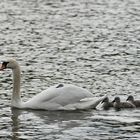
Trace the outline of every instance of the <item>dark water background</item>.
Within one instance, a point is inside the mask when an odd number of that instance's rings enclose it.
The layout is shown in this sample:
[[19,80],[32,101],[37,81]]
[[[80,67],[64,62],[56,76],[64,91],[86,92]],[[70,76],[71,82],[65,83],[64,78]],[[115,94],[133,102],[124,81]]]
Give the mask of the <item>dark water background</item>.
[[[135,98],[140,99],[140,0],[0,0],[0,58],[14,57],[19,61],[22,71],[22,84],[21,88],[23,101],[25,101],[50,86],[59,83],[71,83],[83,87],[87,89],[97,96],[101,96],[107,94],[111,100],[116,96],[120,96],[124,101],[128,95],[133,95]],[[0,72],[0,139],[9,140],[29,139],[32,140],[38,139],[43,140],[95,140],[121,140],[140,140],[140,109],[115,111],[114,109],[106,111],[102,110],[100,106],[96,110],[68,112],[62,111],[63,112],[39,111],[28,111],[12,110],[10,107],[10,99],[12,91],[12,84],[11,71]]]

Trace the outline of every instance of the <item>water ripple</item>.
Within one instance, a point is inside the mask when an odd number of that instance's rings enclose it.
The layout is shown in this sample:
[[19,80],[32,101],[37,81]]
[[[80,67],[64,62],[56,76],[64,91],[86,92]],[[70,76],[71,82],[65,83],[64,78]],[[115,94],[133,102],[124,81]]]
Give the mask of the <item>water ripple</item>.
[[[140,4],[139,0],[131,1],[113,0],[107,1],[85,0],[81,1],[55,0],[51,1],[31,0],[6,0],[0,2],[0,17],[1,21],[0,32],[0,58],[7,57],[14,57],[19,61],[22,71],[22,84],[21,88],[23,100],[27,100],[38,93],[50,86],[57,83],[71,83],[83,87],[87,89],[97,96],[108,94],[112,100],[115,95],[120,96],[122,100],[126,100],[127,96],[131,94],[136,98],[140,98],[140,60],[140,48],[139,50],[140,38],[139,34],[140,28],[139,24],[140,18],[139,10]],[[12,81],[10,71],[0,73],[0,118],[0,138],[5,139],[50,139],[67,140],[76,139],[74,140],[85,139],[109,139],[138,140],[140,136],[139,132],[140,118],[140,113],[139,109],[135,110],[122,110],[118,112],[114,110],[104,111],[100,109],[96,111],[94,110],[79,112],[59,112],[23,111],[13,110],[9,107],[12,90]]]

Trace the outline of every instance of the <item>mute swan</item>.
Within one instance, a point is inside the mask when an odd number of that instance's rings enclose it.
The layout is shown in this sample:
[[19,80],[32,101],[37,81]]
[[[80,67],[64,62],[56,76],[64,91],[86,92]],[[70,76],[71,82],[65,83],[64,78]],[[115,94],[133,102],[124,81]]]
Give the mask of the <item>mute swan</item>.
[[13,91],[11,105],[13,107],[21,109],[34,109],[53,110],[70,110],[83,109],[96,108],[96,107],[104,98],[105,97],[98,98],[93,96],[93,94],[88,91],[87,90],[77,86],[69,84],[60,84],[53,86],[49,87],[48,89],[43,91],[32,98],[28,101],[27,102],[23,102],[21,101],[20,90],[20,67],[17,61],[13,59],[9,59],[9,60],[1,62],[0,66],[0,70],[3,70],[7,68],[12,69],[13,75]]

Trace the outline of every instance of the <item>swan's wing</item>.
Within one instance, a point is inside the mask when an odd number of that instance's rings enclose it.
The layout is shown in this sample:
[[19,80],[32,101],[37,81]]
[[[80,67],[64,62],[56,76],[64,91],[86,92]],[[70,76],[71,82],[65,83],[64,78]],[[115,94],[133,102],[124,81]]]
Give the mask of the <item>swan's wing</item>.
[[51,100],[57,97],[58,96],[60,95],[56,92],[55,87],[56,86],[51,86],[53,87],[50,87],[46,90],[45,90],[40,93],[36,95],[26,102],[24,104],[25,107],[37,108],[38,106],[38,109],[40,105],[41,107],[42,103],[44,106],[44,103],[47,103]]
[[[100,98],[98,97],[97,97],[93,96],[95,97],[90,97],[79,100],[82,102],[90,101],[97,100]],[[107,97],[107,95],[105,95],[102,97],[103,99]]]
[[75,104],[66,106],[67,108],[71,108],[69,107],[73,108],[74,111],[74,107],[76,109],[85,109],[94,108],[94,110],[97,106],[106,96],[102,97],[101,98],[99,97],[94,97],[90,98],[92,97],[89,98],[81,99],[80,102],[76,103]]
[[85,89],[72,85],[65,85],[64,87],[59,89],[59,92],[58,90],[56,91],[60,93],[56,95],[59,95],[55,97],[50,100],[49,102],[52,102],[57,103],[63,106],[69,105],[70,104],[74,104],[78,102],[82,99],[86,98],[93,97],[93,94],[88,91]]

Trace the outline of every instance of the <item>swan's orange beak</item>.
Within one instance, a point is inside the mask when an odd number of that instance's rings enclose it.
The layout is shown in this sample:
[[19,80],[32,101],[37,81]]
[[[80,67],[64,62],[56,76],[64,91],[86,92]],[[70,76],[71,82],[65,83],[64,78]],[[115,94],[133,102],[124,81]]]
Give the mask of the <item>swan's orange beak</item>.
[[0,65],[0,71],[4,70],[6,68],[5,65],[4,66],[1,62]]

